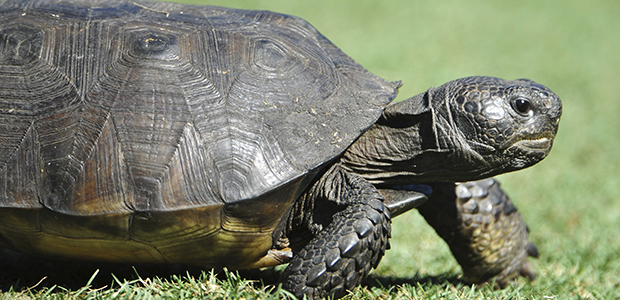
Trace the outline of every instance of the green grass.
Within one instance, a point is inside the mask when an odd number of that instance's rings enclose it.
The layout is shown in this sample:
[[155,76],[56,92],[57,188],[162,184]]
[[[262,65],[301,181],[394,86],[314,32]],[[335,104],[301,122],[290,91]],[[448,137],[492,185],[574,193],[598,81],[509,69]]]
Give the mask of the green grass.
[[[516,287],[495,291],[483,286],[466,286],[460,280],[460,268],[450,254],[446,246],[415,211],[394,219],[392,246],[380,266],[349,298],[356,299],[620,299],[620,291],[620,128],[620,2],[616,0],[557,1],[371,1],[367,0],[327,1],[222,1],[201,2],[243,8],[266,9],[300,16],[308,20],[337,45],[372,72],[389,80],[403,80],[400,100],[455,78],[472,75],[489,75],[507,78],[530,78],[548,86],[563,98],[564,110],[559,133],[551,155],[536,167],[499,177],[531,229],[531,240],[539,247],[541,258],[533,262],[538,271],[538,279],[531,283],[523,281]],[[242,280],[234,273],[223,272],[218,276],[192,268],[190,273],[179,267],[156,271],[140,266],[137,273],[129,266],[85,265],[75,266],[30,260],[25,262],[6,258],[0,261],[0,277],[21,278],[20,282],[0,281],[0,299],[61,298],[85,299],[170,298],[248,299],[278,297],[268,284],[275,281],[273,271],[245,274],[251,281]],[[97,269],[101,269],[89,287],[88,282]],[[44,276],[48,277],[37,286],[30,289]]]

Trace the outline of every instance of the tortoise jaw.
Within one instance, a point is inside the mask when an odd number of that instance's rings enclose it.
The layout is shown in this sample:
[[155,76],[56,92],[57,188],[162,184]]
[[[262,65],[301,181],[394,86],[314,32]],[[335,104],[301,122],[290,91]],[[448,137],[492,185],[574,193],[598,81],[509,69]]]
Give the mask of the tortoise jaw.
[[498,149],[502,150],[503,152],[510,151],[517,149],[528,152],[543,152],[548,153],[551,149],[553,142],[555,134],[547,134],[543,133],[541,134],[531,135],[526,138],[519,139],[519,136],[517,135],[512,138],[500,144]]
[[520,140],[508,145],[503,152],[505,156],[514,158],[513,159],[511,164],[514,170],[521,169],[532,165],[544,159],[550,152],[553,142],[553,138],[546,136],[542,136],[540,137]]
[[536,139],[528,139],[517,141],[513,146],[524,150],[528,150],[538,152],[548,152],[552,145],[552,139],[545,137],[541,137]]

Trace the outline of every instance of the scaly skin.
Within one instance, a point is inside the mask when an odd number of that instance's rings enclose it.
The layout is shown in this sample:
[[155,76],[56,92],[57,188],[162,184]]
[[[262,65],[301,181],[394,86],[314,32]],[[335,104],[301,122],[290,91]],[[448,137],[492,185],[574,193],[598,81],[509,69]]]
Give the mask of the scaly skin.
[[[280,281],[285,289],[289,290],[299,298],[306,297],[310,299],[316,299],[328,297],[340,298],[349,290],[355,287],[378,264],[388,247],[391,228],[390,211],[383,205],[383,197],[372,185],[360,177],[342,170],[339,165],[335,165],[308,192],[294,209],[289,224],[289,234],[297,238],[301,233],[292,231],[304,230],[314,232],[315,236],[306,244],[302,241],[298,243],[303,249],[292,245],[294,250],[294,258],[281,276]],[[328,203],[336,204],[333,208],[339,211],[330,216]],[[314,213],[302,213],[310,211]]]
[[487,179],[474,182],[458,183],[442,183],[432,184],[433,193],[428,202],[417,208],[427,221],[448,244],[453,254],[463,269],[466,278],[474,283],[495,282],[496,287],[504,287],[515,282],[520,275],[532,280],[536,277],[531,265],[528,261],[527,256],[539,257],[535,246],[528,241],[528,229],[520,215],[508,197],[502,190],[498,182],[493,179]]
[[311,299],[322,298],[330,296],[337,298],[341,297],[349,290],[353,289],[369,273],[371,269],[376,267],[384,254],[387,246],[390,233],[390,223],[389,210],[385,208],[380,200],[374,199],[354,204],[334,216],[333,222],[315,238],[310,241],[301,251],[296,254],[292,261],[283,273],[280,280],[284,288],[292,292],[300,299],[305,296]]

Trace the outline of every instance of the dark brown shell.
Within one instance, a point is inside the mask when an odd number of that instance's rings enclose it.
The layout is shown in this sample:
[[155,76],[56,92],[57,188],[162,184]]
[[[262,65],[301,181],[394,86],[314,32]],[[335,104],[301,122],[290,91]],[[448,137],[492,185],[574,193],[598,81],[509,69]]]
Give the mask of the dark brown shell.
[[129,262],[180,262],[243,267],[257,260],[271,247],[273,234],[292,204],[325,165],[334,159],[377,119],[385,106],[395,97],[397,87],[367,72],[304,21],[294,17],[263,11],[250,11],[152,2],[70,0],[62,1],[8,1],[0,4],[0,246],[46,257]]

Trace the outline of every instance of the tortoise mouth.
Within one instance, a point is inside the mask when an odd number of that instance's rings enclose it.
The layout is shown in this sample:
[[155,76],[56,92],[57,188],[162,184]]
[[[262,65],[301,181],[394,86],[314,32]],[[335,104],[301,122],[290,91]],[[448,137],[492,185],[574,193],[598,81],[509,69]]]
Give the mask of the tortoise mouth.
[[542,137],[526,139],[517,141],[511,145],[507,146],[503,153],[520,153],[520,155],[532,156],[537,156],[541,155],[547,156],[551,150],[551,146],[553,145],[553,139],[546,136],[542,136]]
[[536,152],[546,152],[551,149],[552,143],[552,139],[545,137],[540,137],[542,138],[532,139],[520,140],[513,144],[513,147],[516,147],[521,149],[528,150]]

